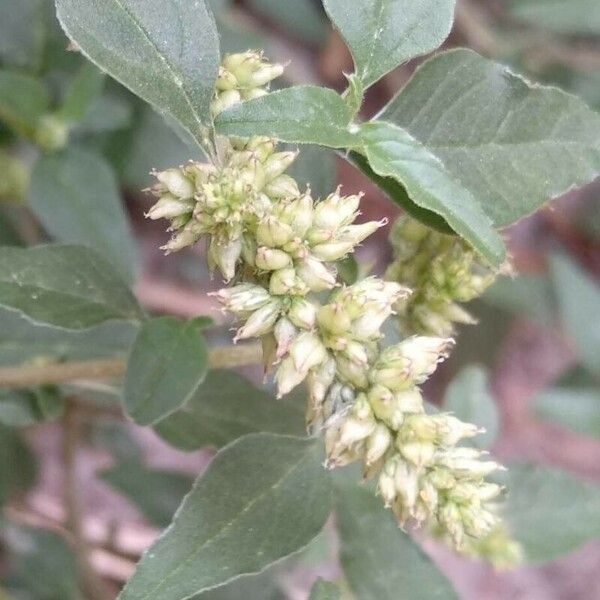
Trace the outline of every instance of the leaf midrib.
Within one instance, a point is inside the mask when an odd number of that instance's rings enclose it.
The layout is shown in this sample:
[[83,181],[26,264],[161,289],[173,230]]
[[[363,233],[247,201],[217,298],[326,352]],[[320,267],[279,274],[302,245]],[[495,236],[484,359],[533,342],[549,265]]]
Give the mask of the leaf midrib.
[[[300,459],[284,472],[284,474],[269,487],[254,498],[226,524],[220,527],[218,531],[191,551],[187,558],[178,564],[178,566],[166,576],[146,595],[141,598],[141,600],[149,600],[153,597],[152,595],[164,588],[165,584],[174,577],[190,563],[203,549],[211,544],[227,530],[233,526],[238,520],[261,500],[279,486],[305,461],[307,455],[314,449],[308,446],[306,451],[304,451]],[[207,588],[205,587],[192,593],[181,600],[185,600]],[[171,530],[167,530],[167,534]]]

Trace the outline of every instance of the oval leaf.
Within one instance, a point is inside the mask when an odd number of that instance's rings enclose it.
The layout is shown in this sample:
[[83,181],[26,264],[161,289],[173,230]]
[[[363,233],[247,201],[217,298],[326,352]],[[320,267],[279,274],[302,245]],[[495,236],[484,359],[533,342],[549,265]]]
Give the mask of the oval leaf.
[[294,403],[285,399],[277,400],[270,394],[256,387],[244,377],[232,371],[217,369],[209,372],[205,380],[183,407],[155,425],[155,430],[165,441],[182,450],[191,451],[210,445],[220,447],[249,433],[264,432],[301,436],[305,430],[303,408],[299,403]]
[[192,483],[191,478],[184,474],[172,471],[150,469],[137,462],[128,460],[119,463],[101,473],[101,478],[113,488],[127,498],[136,506],[149,522],[159,527],[165,527],[170,523],[177,508],[190,488]]
[[503,507],[503,513],[511,528],[511,532],[523,547],[528,562],[539,563],[550,561],[574,550],[586,542],[600,536],[600,486],[580,480],[562,471],[538,467],[513,465],[509,467],[507,484],[510,491]]
[[498,410],[488,387],[488,373],[481,367],[473,365],[465,367],[452,381],[446,392],[444,402],[444,409],[450,412],[463,421],[474,424],[485,429],[485,433],[481,434],[469,440],[471,444],[483,449],[489,449],[493,444],[498,434],[499,424]]
[[66,33],[89,59],[135,93],[159,110],[173,116],[198,140],[202,127],[210,123],[209,107],[219,64],[219,43],[214,19],[203,0],[147,0],[143,2],[136,0],[56,0],[58,18]]
[[401,183],[414,203],[442,216],[457,234],[461,236],[493,266],[499,266],[505,258],[505,249],[501,237],[493,228],[489,219],[477,204],[472,194],[455,179],[442,162],[423,145],[406,131],[390,123],[372,122],[361,125],[361,134],[364,140],[364,150],[370,165],[377,174],[386,177],[392,177]]
[[129,416],[140,425],[150,425],[169,415],[185,404],[192,396],[204,379],[208,369],[208,353],[204,339],[200,332],[201,328],[195,321],[184,322],[172,317],[160,317],[145,322],[139,332],[128,360],[124,389],[124,406]]
[[332,21],[350,48],[356,67],[356,72],[366,87],[372,84],[397,66],[417,56],[428,53],[439,47],[449,34],[452,27],[455,4],[455,0],[360,0],[324,0],[324,6]]
[[568,257],[556,255],[550,260],[550,270],[562,323],[573,344],[579,360],[592,372],[600,375],[600,320],[589,316],[596,314],[600,303],[600,286]]
[[33,77],[9,71],[0,71],[0,118],[4,121],[19,134],[30,138],[34,137],[38,121],[48,109],[50,100],[48,92],[43,83]]
[[126,281],[130,282],[134,279],[135,248],[113,171],[103,157],[95,153],[78,148],[59,154],[47,155],[40,158],[34,167],[28,197],[30,206],[45,228],[58,241],[89,246],[108,259]]
[[413,540],[398,527],[391,514],[384,507],[373,491],[355,484],[340,483],[336,490],[336,520],[341,541],[341,563],[351,589],[360,600],[396,600],[400,597],[415,600],[459,600],[451,585],[423,553]]
[[513,0],[510,4],[510,11],[516,17],[538,28],[543,28],[565,34],[600,34],[600,4],[595,0],[570,0],[566,2],[562,0]]
[[557,89],[532,84],[501,65],[486,59],[469,50],[459,49],[440,54],[424,63],[401,92],[391,102],[379,117],[405,129],[443,162],[449,174],[469,190],[483,211],[491,218],[497,227],[508,225],[533,212],[550,199],[559,196],[574,187],[588,183],[600,174],[600,116],[589,109],[581,100]]
[[328,88],[307,85],[288,88],[271,93],[265,96],[238,104],[221,113],[216,120],[217,129],[221,134],[238,136],[267,135],[283,141],[295,143],[312,143],[335,148],[353,147],[361,142],[351,124],[352,113],[340,95]]
[[301,549],[319,533],[330,513],[330,479],[321,464],[322,453],[320,444],[315,440],[265,434],[252,434],[233,443],[218,453],[203,476],[199,478],[179,509],[172,524],[152,547],[143,556],[134,575],[120,595],[119,600],[184,600],[202,591],[222,584],[241,575],[259,572],[270,564]]
[[106,261],[92,250],[83,246],[51,245],[25,249],[0,247],[0,306],[18,311],[33,322],[68,329],[84,329],[111,320],[138,320],[143,318],[143,313],[129,289]]

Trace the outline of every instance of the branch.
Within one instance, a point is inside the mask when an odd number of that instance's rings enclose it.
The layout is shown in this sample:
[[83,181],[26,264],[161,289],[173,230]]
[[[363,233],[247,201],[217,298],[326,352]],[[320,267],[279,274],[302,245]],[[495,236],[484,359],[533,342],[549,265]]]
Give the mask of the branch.
[[77,466],[76,461],[78,448],[80,441],[80,428],[75,405],[68,401],[63,422],[62,455],[64,474],[63,491],[66,516],[66,528],[70,533],[78,567],[78,572],[81,588],[87,598],[91,600],[107,600],[113,597],[105,583],[95,571],[90,562],[90,549],[85,538],[83,527],[83,514],[81,502],[81,487],[77,477]]
[[[0,388],[13,388],[32,387],[47,384],[55,384],[85,380],[101,380],[121,378],[124,374],[126,369],[126,361],[121,358],[71,362],[61,363],[39,366],[24,366],[0,368]],[[262,353],[261,344],[247,344],[245,345],[224,347],[211,350],[209,354],[209,364],[211,368],[230,368],[260,363]]]

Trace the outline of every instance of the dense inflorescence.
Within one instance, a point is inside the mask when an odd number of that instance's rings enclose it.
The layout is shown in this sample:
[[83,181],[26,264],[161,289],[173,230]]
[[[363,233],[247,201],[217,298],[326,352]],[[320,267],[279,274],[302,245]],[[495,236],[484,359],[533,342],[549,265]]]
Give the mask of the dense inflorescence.
[[393,224],[390,239],[394,252],[394,259],[386,271],[386,280],[399,281],[413,289],[414,293],[396,304],[397,320],[404,334],[417,334],[447,336],[454,335],[456,324],[475,324],[475,319],[459,304],[471,301],[480,296],[495,279],[496,275],[466,243],[455,236],[446,235],[433,230],[408,217],[401,217]]
[[[454,342],[445,335],[412,336],[393,346],[383,347],[381,328],[397,307],[422,293],[420,286],[414,294],[400,283],[370,277],[349,286],[339,284],[335,265],[386,221],[358,223],[360,195],[343,195],[339,189],[318,202],[285,172],[297,155],[293,152],[278,152],[274,141],[261,136],[243,140],[219,139],[220,164],[194,163],[154,174],[159,182],[151,189],[158,200],[147,216],[170,219],[173,236],[164,248],[169,253],[207,239],[209,267],[219,270],[226,281],[234,283],[216,293],[219,302],[240,321],[234,340],[257,338],[262,340],[265,369],[273,372],[280,397],[305,381],[308,391],[307,424],[312,431],[324,433],[328,468],[362,461],[366,477],[377,476],[379,493],[403,526],[408,521],[424,525],[465,552],[478,553],[475,540],[486,540],[501,525],[491,502],[501,494],[501,487],[484,479],[501,467],[474,448],[457,446],[462,439],[476,435],[479,429],[448,414],[427,412],[419,387],[448,354]],[[215,94],[213,113],[247,97],[255,97],[282,67],[268,64],[256,53],[226,57]],[[489,542],[479,554],[506,556],[508,542],[501,544]],[[421,285],[421,280],[407,277],[407,283]],[[447,261],[439,267],[454,273]],[[462,283],[456,285],[462,290],[461,300],[467,295]],[[449,246],[440,242],[436,247],[445,251]],[[320,301],[324,293],[330,294],[325,302]]]

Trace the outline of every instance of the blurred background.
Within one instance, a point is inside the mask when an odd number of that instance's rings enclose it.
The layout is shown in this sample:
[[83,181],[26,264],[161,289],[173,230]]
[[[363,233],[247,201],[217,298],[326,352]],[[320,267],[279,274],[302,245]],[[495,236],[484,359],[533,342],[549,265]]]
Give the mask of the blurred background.
[[[144,103],[87,63],[60,31],[50,0],[0,0],[0,245],[30,245],[52,240],[97,244],[133,284],[137,297],[149,312],[187,317],[210,315],[217,324],[207,332],[211,343],[225,345],[230,342],[229,326],[206,293],[220,285],[207,273],[200,246],[165,258],[159,248],[167,239],[163,224],[143,219],[152,199],[141,191],[151,183],[149,172],[200,157],[196,148]],[[86,390],[44,388],[0,391],[0,500],[4,506],[1,524],[0,600],[73,600],[80,598],[74,557],[83,538],[94,571],[102,577],[110,599],[131,574],[140,555],[170,518],[194,477],[204,469],[213,453],[209,448],[186,453],[172,447],[154,433],[126,422],[117,404],[118,385],[90,382]],[[428,397],[437,404],[486,396],[484,420],[499,424],[493,451],[505,462],[525,461],[558,466],[585,480],[600,481],[600,191],[598,183],[570,193],[504,232],[518,278],[503,278],[469,309],[479,318],[479,326],[461,328],[455,352],[427,386]],[[589,105],[600,111],[600,0],[458,0],[455,27],[444,47],[468,46],[534,80],[558,86],[584,98]],[[353,63],[343,42],[332,30],[318,0],[211,0],[217,19],[224,53],[262,47],[273,61],[288,63],[282,85],[315,82],[343,91]],[[554,538],[545,541],[541,518],[539,565],[498,573],[485,565],[460,558],[426,540],[427,551],[465,599],[600,599],[600,540],[589,540],[600,528],[600,494],[585,500],[590,521],[581,525],[577,544]],[[339,577],[334,530],[328,529],[301,555],[264,574],[199,596],[197,600],[285,598],[303,600],[317,576]],[[399,209],[350,165],[328,150],[305,146],[292,174],[322,196],[340,184],[346,193],[365,191],[363,219],[396,218]],[[52,331],[31,327],[0,311],[0,367],[59,351]],[[395,70],[369,90],[363,118],[376,113],[409,78],[419,60]],[[381,273],[392,256],[386,230],[380,230],[356,254],[360,269]],[[126,349],[135,333],[122,326],[104,329],[100,351],[109,357]],[[26,114],[45,113],[42,126],[33,131],[5,93],[16,75],[25,91],[20,103]],[[531,490],[530,503],[551,504],[566,484],[560,482],[553,489]],[[120,230],[104,231],[105,215],[101,206],[124,213]],[[68,228],[72,218],[89,224],[90,240],[73,239]],[[52,164],[52,151],[65,148],[74,158],[70,166]],[[64,356],[86,358],[84,339],[62,350]],[[78,405],[77,424],[70,423],[67,397]],[[260,384],[259,369],[246,368],[243,374]]]

